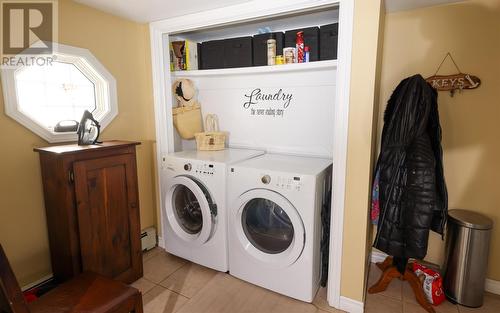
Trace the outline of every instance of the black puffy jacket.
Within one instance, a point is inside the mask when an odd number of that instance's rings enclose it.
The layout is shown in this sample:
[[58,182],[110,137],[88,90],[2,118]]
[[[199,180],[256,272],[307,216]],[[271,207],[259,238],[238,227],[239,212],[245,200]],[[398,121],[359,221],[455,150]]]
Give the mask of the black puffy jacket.
[[442,234],[446,223],[448,202],[443,170],[441,139],[441,130],[437,105],[437,93],[419,74],[404,80],[399,84],[389,100],[384,117],[384,125],[382,135],[381,150],[376,169],[379,174],[379,188],[380,214],[374,247],[395,257],[423,259],[427,252],[429,229]]

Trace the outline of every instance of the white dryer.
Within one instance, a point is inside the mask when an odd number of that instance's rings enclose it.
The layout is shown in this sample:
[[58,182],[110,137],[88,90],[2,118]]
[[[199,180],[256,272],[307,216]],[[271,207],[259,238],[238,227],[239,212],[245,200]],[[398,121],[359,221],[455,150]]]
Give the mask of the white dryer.
[[186,151],[168,154],[165,158],[162,179],[166,187],[164,195],[163,220],[163,238],[166,251],[195,263],[221,271],[228,271],[227,234],[226,189],[227,167],[232,164],[264,154],[262,151],[238,149],[226,149],[221,151]]
[[320,273],[321,207],[331,184],[332,161],[327,159],[298,157],[273,154],[267,154],[232,166],[228,178],[229,228],[229,270],[231,275],[260,286],[303,301],[311,303],[319,287]]

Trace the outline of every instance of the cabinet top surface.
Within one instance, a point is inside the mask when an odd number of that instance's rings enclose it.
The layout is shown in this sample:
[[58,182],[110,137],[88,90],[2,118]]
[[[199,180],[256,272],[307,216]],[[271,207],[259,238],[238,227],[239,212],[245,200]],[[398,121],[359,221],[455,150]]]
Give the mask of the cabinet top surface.
[[114,140],[112,141],[106,141],[100,144],[80,146],[76,144],[64,145],[34,148],[34,151],[43,153],[64,154],[69,154],[90,151],[99,150],[103,150],[122,147],[140,145],[140,142],[128,141],[124,141]]

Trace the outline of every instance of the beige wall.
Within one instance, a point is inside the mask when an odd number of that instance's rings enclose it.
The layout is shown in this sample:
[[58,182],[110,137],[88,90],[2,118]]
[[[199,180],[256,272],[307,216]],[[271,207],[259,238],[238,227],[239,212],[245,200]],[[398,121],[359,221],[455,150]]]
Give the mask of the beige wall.
[[[138,170],[142,228],[154,225],[156,221],[156,202],[153,176],[154,156],[153,152],[154,138],[154,124],[148,27],[113,16],[67,0],[59,0],[59,42],[89,49],[114,76],[117,80],[119,111],[117,118],[105,129],[102,136],[103,140],[110,139],[139,140],[143,143],[138,148]],[[49,145],[44,140],[5,115],[3,97],[0,97],[0,146],[2,147],[0,167],[0,240],[11,262],[20,284],[25,285],[51,273],[47,233],[38,155],[32,151],[33,147]]]
[[376,121],[375,117],[378,111],[377,100],[378,73],[377,64],[378,52],[382,38],[380,26],[383,21],[381,0],[356,0],[355,5],[352,64],[348,143],[344,231],[341,286],[341,295],[358,301],[363,301],[366,272],[367,257],[370,245],[367,240],[370,229],[368,222],[369,193],[373,164],[373,152]]
[[[500,173],[500,82],[500,42],[499,38],[500,22],[500,2],[496,0],[470,0],[460,3],[390,14],[386,15],[381,91],[380,100],[382,104],[379,119],[382,128],[382,114],[389,96],[400,80],[415,73],[420,73],[425,77],[432,75],[447,52],[451,52],[462,71],[476,75],[481,78],[482,84],[479,89],[466,91],[451,98],[447,92],[440,92],[438,100],[443,130],[443,141],[445,172],[448,187],[450,208],[463,208],[483,213],[491,217],[495,223],[487,276],[491,279],[500,280],[500,269],[497,265],[500,259],[500,195],[498,184]],[[427,260],[441,265],[443,257],[444,244],[438,234],[431,234]],[[441,73],[452,74],[456,72],[451,62],[446,62]]]

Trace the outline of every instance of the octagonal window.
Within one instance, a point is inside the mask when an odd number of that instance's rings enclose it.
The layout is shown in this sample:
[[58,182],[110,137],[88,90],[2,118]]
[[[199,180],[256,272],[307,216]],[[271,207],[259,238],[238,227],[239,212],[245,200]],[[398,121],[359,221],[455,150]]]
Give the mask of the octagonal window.
[[2,68],[2,76],[6,113],[13,118],[49,142],[59,142],[76,140],[76,132],[57,132],[53,129],[58,123],[71,120],[79,122],[85,110],[90,111],[101,124],[103,130],[117,114],[116,87],[115,79],[93,55],[88,50],[64,45],[56,45],[55,52],[52,56],[52,62],[47,62],[41,65],[35,64],[23,65],[13,68]]
[[58,62],[53,62],[51,66],[32,66],[22,68],[16,72],[15,77],[16,92],[18,99],[18,110],[29,117],[34,121],[47,128],[52,130],[57,123],[64,120],[72,120],[79,121],[84,111],[88,110],[92,113],[96,108],[95,87],[92,81],[81,72],[74,64]]

